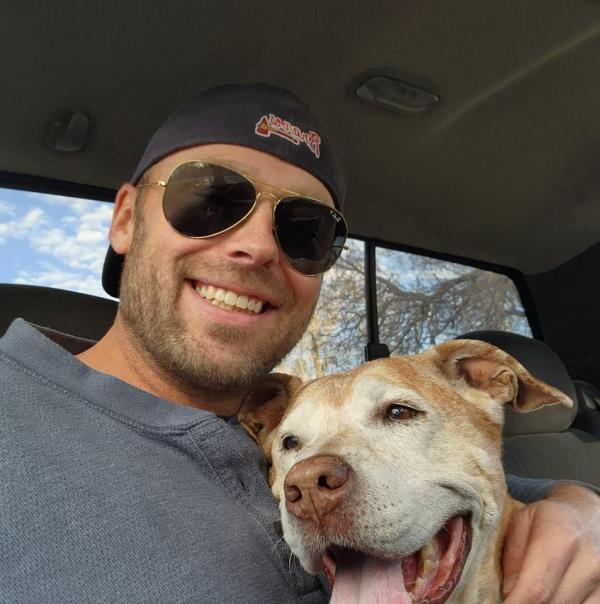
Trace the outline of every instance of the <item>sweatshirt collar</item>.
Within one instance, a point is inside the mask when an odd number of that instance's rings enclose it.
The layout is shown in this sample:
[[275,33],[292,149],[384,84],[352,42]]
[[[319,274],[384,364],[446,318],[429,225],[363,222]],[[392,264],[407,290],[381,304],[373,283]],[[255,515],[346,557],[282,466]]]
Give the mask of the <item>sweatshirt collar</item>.
[[126,422],[132,422],[139,426],[160,430],[181,431],[200,423],[223,425],[224,420],[207,411],[167,401],[135,387],[113,376],[96,371],[78,360],[74,355],[91,346],[94,342],[45,328],[40,328],[16,318],[0,341],[0,352],[24,369],[34,373],[34,377],[55,389],[60,389],[79,398],[81,402],[93,406]]

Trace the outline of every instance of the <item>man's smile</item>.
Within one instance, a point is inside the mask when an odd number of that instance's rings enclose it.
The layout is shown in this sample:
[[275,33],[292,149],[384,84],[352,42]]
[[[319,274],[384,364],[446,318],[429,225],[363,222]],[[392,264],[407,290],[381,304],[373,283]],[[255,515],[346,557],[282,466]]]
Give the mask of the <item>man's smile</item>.
[[262,311],[263,301],[243,295],[239,295],[229,290],[213,287],[212,285],[206,286],[203,285],[195,288],[198,293],[204,298],[209,301],[214,305],[227,310],[254,314],[258,314]]
[[193,281],[193,286],[196,292],[203,298],[215,306],[225,310],[253,315],[257,315],[267,309],[276,306],[270,302],[257,296],[233,291],[227,288],[197,281]]

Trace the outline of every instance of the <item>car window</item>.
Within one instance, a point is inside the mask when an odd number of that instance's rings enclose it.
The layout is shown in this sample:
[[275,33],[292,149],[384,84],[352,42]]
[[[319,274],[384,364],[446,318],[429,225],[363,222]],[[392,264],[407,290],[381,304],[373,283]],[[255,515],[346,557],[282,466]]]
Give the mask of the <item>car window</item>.
[[[376,258],[377,307],[379,322],[379,340],[388,345],[391,354],[407,354],[419,352],[436,343],[476,329],[498,329],[530,336],[531,332],[518,292],[512,280],[505,275],[455,263],[377,246]],[[107,202],[0,188],[0,282],[49,286],[107,297],[101,285],[101,275],[113,205]],[[303,338],[277,369],[307,379],[354,367],[363,361],[364,347],[368,340],[366,320],[364,242],[350,238],[339,262],[324,276],[320,298],[314,316]]]
[[108,297],[101,285],[101,272],[108,241],[107,234],[112,214],[113,205],[107,202],[0,188],[0,282],[49,286],[101,296]]
[[324,276],[321,291],[321,295],[311,322],[304,336],[286,359],[279,366],[276,370],[300,376],[303,380],[354,367],[362,362],[364,346],[367,340],[364,288],[364,242],[354,239],[348,239],[347,246],[340,259]]
[[380,341],[387,344],[391,354],[410,354],[422,351],[431,346],[474,330],[495,330],[508,331],[531,337],[532,333],[518,292],[513,281],[506,275],[473,267],[415,254],[379,247],[376,251],[377,295]]
[[[387,344],[392,355],[417,353],[435,344],[473,330],[488,329],[510,331],[531,337],[531,330],[518,292],[513,281],[506,275],[469,266],[381,247],[376,247],[376,283],[380,342]],[[364,245],[362,241],[350,239],[346,250],[336,265],[325,276],[320,300],[310,326],[302,340],[277,369],[308,379],[334,372],[351,369],[364,360],[364,347],[368,340],[366,322]]]

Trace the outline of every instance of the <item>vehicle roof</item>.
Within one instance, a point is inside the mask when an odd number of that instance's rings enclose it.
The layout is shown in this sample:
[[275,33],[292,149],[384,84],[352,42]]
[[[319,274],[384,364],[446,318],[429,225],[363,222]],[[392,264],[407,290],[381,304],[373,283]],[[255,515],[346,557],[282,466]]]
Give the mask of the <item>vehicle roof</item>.
[[[218,1],[150,3],[128,0],[106,4],[72,0],[43,3],[27,0],[5,4],[0,30],[3,43],[0,64],[5,93],[0,96],[1,126],[0,171],[113,189],[129,177],[149,136],[164,117],[186,98],[207,87],[221,83],[263,81],[289,88],[310,104],[328,126],[340,147],[348,178],[347,219],[355,235],[511,267],[528,274],[550,270],[598,242],[600,175],[597,165],[600,148],[600,80],[597,67],[600,54],[600,6],[597,1],[561,2],[406,0],[300,2],[296,0]],[[351,85],[368,70],[378,70],[435,93],[441,100],[435,107],[416,115],[394,113],[357,100]],[[63,154],[45,146],[46,125],[66,108],[82,109],[90,118],[89,140],[81,151]]]

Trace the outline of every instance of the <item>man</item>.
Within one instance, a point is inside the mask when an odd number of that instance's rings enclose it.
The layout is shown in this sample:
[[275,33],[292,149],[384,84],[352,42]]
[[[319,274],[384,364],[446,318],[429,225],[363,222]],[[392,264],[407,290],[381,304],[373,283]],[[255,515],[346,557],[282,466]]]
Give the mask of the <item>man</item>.
[[[263,85],[218,87],[192,99],[167,120],[152,138],[131,180],[117,192],[104,275],[105,289],[121,299],[116,321],[103,339],[82,352],[75,341],[67,346],[80,352],[77,358],[22,321],[15,322],[0,343],[0,382],[2,386],[0,493],[2,559],[0,585],[3,602],[238,602],[242,603],[327,602],[327,590],[321,579],[304,575],[280,537],[278,513],[265,480],[265,461],[234,420],[242,396],[290,350],[305,329],[317,300],[322,274],[336,260],[346,232],[340,209],[345,191],[332,146],[306,107],[287,92]],[[553,488],[546,499],[530,505],[517,516],[504,560],[507,586],[513,588],[507,602],[600,602],[600,499],[586,488],[570,485]],[[546,485],[513,482],[516,497],[545,491]]]

